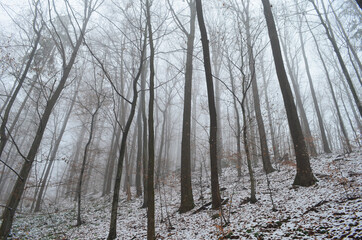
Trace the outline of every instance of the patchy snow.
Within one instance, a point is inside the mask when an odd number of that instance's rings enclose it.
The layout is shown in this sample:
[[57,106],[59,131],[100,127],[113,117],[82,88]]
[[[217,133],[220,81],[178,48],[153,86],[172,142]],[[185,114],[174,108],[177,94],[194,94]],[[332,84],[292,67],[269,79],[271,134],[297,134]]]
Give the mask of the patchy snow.
[[[349,155],[343,156],[329,154],[311,160],[312,168],[319,182],[311,187],[291,187],[295,174],[295,166],[288,164],[278,166],[279,170],[268,175],[270,182],[270,187],[276,209],[273,211],[267,180],[260,166],[255,169],[255,174],[257,182],[257,203],[252,204],[245,200],[249,195],[249,185],[248,176],[245,171],[242,179],[237,179],[236,169],[228,168],[224,169],[220,182],[221,188],[226,188],[222,193],[222,198],[229,198],[228,202],[223,206],[222,217],[219,211],[208,209],[200,211],[195,214],[193,212],[211,199],[209,179],[202,179],[202,185],[204,200],[200,199],[201,187],[198,173],[194,173],[193,190],[196,207],[190,213],[182,214],[177,213],[179,205],[179,176],[175,174],[167,178],[156,191],[156,231],[158,239],[216,239],[220,238],[247,239],[362,239],[362,200],[361,196],[362,170],[362,151],[357,151]],[[64,203],[56,208],[50,207],[45,211],[39,214],[17,214],[13,229],[14,238],[25,239],[105,239],[108,233],[110,214],[111,198],[108,196],[103,198],[99,197],[95,200],[88,200],[83,202],[82,215],[83,224],[79,227],[75,227],[76,219],[75,203]],[[146,239],[147,217],[146,209],[141,209],[142,198],[126,201],[123,193],[123,197],[120,202],[117,233],[119,239]],[[228,220],[227,226],[223,220]]]

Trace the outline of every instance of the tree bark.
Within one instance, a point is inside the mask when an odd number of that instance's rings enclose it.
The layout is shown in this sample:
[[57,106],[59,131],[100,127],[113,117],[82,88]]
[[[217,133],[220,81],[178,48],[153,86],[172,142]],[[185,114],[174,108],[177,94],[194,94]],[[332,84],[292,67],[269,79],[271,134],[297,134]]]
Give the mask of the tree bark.
[[221,200],[219,188],[218,170],[217,137],[217,116],[215,104],[214,94],[213,79],[211,67],[210,55],[209,46],[209,42],[203,16],[202,1],[200,0],[196,0],[197,16],[201,35],[201,39],[203,50],[204,65],[208,96],[208,100],[210,120],[210,135],[209,139],[210,149],[211,176],[212,207],[214,209],[219,209],[221,206]]
[[276,69],[281,90],[287,115],[289,125],[290,133],[292,137],[296,157],[297,167],[297,173],[293,184],[296,185],[306,186],[310,186],[315,183],[316,179],[313,175],[305,142],[300,123],[297,113],[293,98],[292,92],[290,87],[284,65],[275,24],[271,9],[271,6],[269,0],[262,0],[270,40]]
[[[193,56],[195,33],[195,28],[196,14],[195,1],[191,0],[189,4],[190,12],[190,31],[187,35],[186,67],[185,72],[184,102],[183,117],[182,133],[181,152],[181,201],[179,211],[180,213],[184,213],[194,208],[194,203],[192,190],[191,177],[191,113],[192,105],[191,107],[192,93],[192,85],[193,63]],[[193,106],[194,108],[197,106]]]
[[155,75],[154,60],[155,54],[154,50],[153,35],[151,21],[151,10],[150,12],[151,5],[150,0],[146,0],[146,14],[147,20],[148,32],[150,51],[150,68],[149,89],[150,96],[149,101],[148,128],[148,163],[147,186],[147,193],[148,197],[147,208],[147,240],[155,240],[155,207],[154,184],[154,160],[155,158],[154,153],[155,149],[154,144],[154,79]]

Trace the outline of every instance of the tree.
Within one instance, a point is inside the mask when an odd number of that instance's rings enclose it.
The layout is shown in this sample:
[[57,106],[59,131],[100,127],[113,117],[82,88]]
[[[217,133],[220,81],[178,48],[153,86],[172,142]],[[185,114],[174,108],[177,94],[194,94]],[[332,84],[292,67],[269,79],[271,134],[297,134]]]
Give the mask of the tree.
[[200,0],[196,0],[196,8],[198,21],[201,35],[201,39],[203,50],[203,54],[205,73],[207,88],[208,97],[208,101],[210,120],[210,134],[209,138],[210,150],[211,177],[212,206],[213,209],[217,209],[221,207],[221,200],[219,188],[218,170],[217,139],[217,117],[215,103],[214,95],[213,78],[211,66],[209,46],[209,42],[203,16],[202,1]]
[[292,137],[296,157],[297,167],[297,173],[293,184],[296,185],[306,186],[310,186],[314,184],[316,180],[312,172],[312,171],[304,137],[302,131],[300,123],[294,102],[292,93],[284,66],[283,60],[280,47],[279,40],[269,0],[262,0],[266,22],[274,59],[274,61],[281,90],[287,115],[289,126],[290,133]]
[[194,203],[192,191],[191,176],[191,115],[192,85],[193,63],[194,40],[195,38],[195,26],[196,14],[195,1],[191,0],[188,3],[190,11],[190,27],[189,32],[183,27],[173,9],[169,1],[168,2],[174,17],[176,20],[182,31],[187,37],[186,63],[185,74],[184,97],[183,118],[182,129],[181,152],[181,201],[179,211],[180,213],[184,213],[190,210],[194,207]]
[[154,164],[155,158],[154,135],[154,84],[155,72],[154,61],[155,53],[154,48],[152,27],[151,20],[151,12],[150,10],[152,2],[150,0],[146,0],[146,14],[148,34],[149,39],[150,55],[150,64],[149,93],[150,97],[149,99],[148,130],[148,163],[147,186],[147,196],[148,194],[147,203],[147,240],[155,240],[155,207],[154,184]]
[[96,117],[99,110],[105,98],[104,98],[102,93],[97,92],[97,89],[94,89],[95,93],[96,101],[96,105],[94,106],[94,110],[84,105],[83,106],[84,109],[91,115],[91,119],[89,133],[88,139],[84,149],[83,157],[81,167],[80,173],[78,181],[76,193],[77,195],[77,221],[76,226],[80,226],[82,224],[81,217],[81,198],[83,182],[84,174],[86,166],[87,159],[90,145],[93,138]]

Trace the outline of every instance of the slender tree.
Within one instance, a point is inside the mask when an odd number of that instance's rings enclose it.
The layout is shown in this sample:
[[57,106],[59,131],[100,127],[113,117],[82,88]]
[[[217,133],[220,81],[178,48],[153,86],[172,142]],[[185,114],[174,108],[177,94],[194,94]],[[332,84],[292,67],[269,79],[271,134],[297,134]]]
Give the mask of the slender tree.
[[195,1],[191,0],[188,3],[190,11],[190,21],[189,32],[183,27],[169,2],[170,7],[174,17],[178,23],[182,31],[187,37],[187,42],[185,74],[184,99],[183,118],[182,130],[181,151],[181,201],[179,211],[180,213],[184,213],[190,210],[194,207],[194,203],[192,191],[191,176],[191,115],[192,85],[193,63],[194,40],[195,38],[195,28],[196,14]]
[[212,205],[212,209],[217,209],[221,207],[221,200],[219,187],[218,170],[217,140],[217,117],[215,103],[214,94],[213,79],[211,66],[209,46],[209,42],[203,16],[202,1],[200,0],[196,0],[197,16],[201,35],[201,39],[203,50],[203,54],[205,73],[207,88],[208,96],[208,100],[210,120],[210,135],[209,139],[210,149],[211,178]]
[[309,157],[297,112],[294,102],[292,93],[284,66],[279,40],[269,0],[262,0],[268,31],[269,36],[279,83],[281,89],[288,120],[290,132],[293,141],[297,164],[297,173],[293,184],[296,185],[306,186],[310,186],[314,184],[316,180],[313,174],[311,169]]
[[147,186],[147,192],[148,196],[147,203],[147,240],[155,240],[155,207],[154,184],[154,162],[155,158],[154,153],[155,150],[154,143],[154,85],[155,71],[154,62],[155,52],[154,48],[152,27],[151,20],[151,12],[150,10],[152,2],[150,0],[146,0],[146,14],[148,30],[148,34],[150,51],[150,66],[149,92],[150,96],[149,100],[148,129],[148,163]]

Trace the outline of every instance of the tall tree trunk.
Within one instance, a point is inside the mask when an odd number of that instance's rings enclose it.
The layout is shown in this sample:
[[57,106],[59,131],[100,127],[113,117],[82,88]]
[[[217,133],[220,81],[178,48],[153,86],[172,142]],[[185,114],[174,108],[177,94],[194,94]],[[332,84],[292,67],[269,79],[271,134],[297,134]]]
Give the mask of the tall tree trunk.
[[142,109],[140,108],[138,109],[137,120],[137,147],[136,166],[136,197],[138,197],[142,195],[141,172],[142,168],[142,152],[143,148],[142,141],[142,119],[141,117],[142,113]]
[[98,98],[98,103],[96,108],[94,112],[91,115],[91,119],[89,137],[84,149],[83,157],[80,174],[77,186],[77,221],[76,226],[80,226],[82,224],[81,217],[81,196],[82,190],[83,176],[85,171],[87,158],[88,152],[89,147],[93,138],[95,123],[95,119],[98,111],[100,107],[100,102]]
[[297,173],[293,184],[296,185],[306,186],[310,186],[314,184],[316,180],[312,172],[310,164],[309,157],[306,146],[300,123],[294,102],[292,93],[285,70],[282,56],[277,32],[269,0],[262,0],[266,20],[268,29],[268,32],[274,57],[274,61],[283,98],[288,120],[290,132],[292,137],[296,157],[297,165]]
[[[143,142],[142,146],[143,152],[142,150],[143,157],[142,155],[143,163],[143,188],[144,191],[143,198],[144,196],[142,208],[147,208],[148,200],[148,196],[147,189],[148,185],[147,183],[148,179],[147,175],[148,167],[148,122],[146,112],[146,98],[145,94],[146,88],[146,79],[148,66],[146,61],[145,63],[142,70],[141,77],[141,90],[142,88],[141,97],[142,121],[143,123]],[[148,55],[147,54],[147,47],[145,50],[144,56]],[[145,38],[148,35],[147,30],[145,30]]]
[[245,153],[247,160],[247,164],[250,180],[251,191],[250,196],[250,202],[253,203],[257,202],[256,195],[255,185],[255,181],[252,164],[250,155],[249,146],[249,142],[247,136],[247,118],[245,112],[245,108],[244,104],[245,103],[241,104],[243,119],[243,136]]
[[154,49],[153,36],[151,20],[151,10],[150,12],[151,5],[150,0],[146,0],[146,11],[148,31],[149,42],[150,52],[150,67],[149,92],[150,96],[149,101],[148,128],[148,158],[147,191],[148,196],[147,209],[147,240],[155,240],[155,207],[154,184],[154,162],[155,158],[154,153],[155,149],[154,144],[154,90],[154,81],[155,73],[154,60],[155,54]]
[[113,157],[114,151],[115,146],[116,148],[116,136],[118,136],[117,131],[119,128],[119,127],[116,123],[116,126],[113,126],[113,130],[112,134],[111,145],[110,150],[109,150],[107,159],[105,171],[103,181],[102,196],[108,195],[110,193],[111,185],[111,181],[112,177],[111,176],[113,175],[114,161],[115,157]]
[[162,181],[161,171],[163,159],[163,151],[165,143],[165,128],[167,120],[167,106],[166,106],[164,111],[161,110],[163,116],[163,120],[161,130],[161,137],[159,150],[157,158],[157,162],[156,179],[156,190],[158,185],[159,186],[161,179]]
[[197,16],[201,35],[201,39],[203,50],[204,65],[208,96],[208,100],[210,120],[210,135],[209,139],[210,149],[211,176],[212,207],[214,209],[219,209],[221,206],[221,200],[219,188],[218,170],[217,137],[217,116],[215,104],[214,94],[213,79],[210,59],[209,42],[205,25],[204,20],[203,13],[202,4],[201,0],[196,0]]
[[[191,115],[192,85],[193,63],[194,37],[195,39],[195,28],[196,14],[195,1],[191,0],[189,4],[190,12],[190,33],[186,32],[187,34],[187,42],[186,61],[185,78],[184,97],[183,120],[182,131],[181,154],[181,201],[179,211],[180,213],[184,213],[190,210],[194,207],[194,203],[192,190],[191,177]],[[196,108],[195,104],[192,108]]]
[[76,181],[74,179],[77,172],[76,166],[80,156],[82,147],[82,143],[83,143],[86,131],[86,127],[83,124],[80,132],[78,136],[77,142],[75,148],[75,153],[72,155],[74,156],[72,160],[73,161],[68,164],[71,164],[69,168],[68,169],[69,173],[68,174],[68,182],[66,186],[66,195],[70,195],[70,199],[71,197],[72,199],[75,192],[73,183]]

